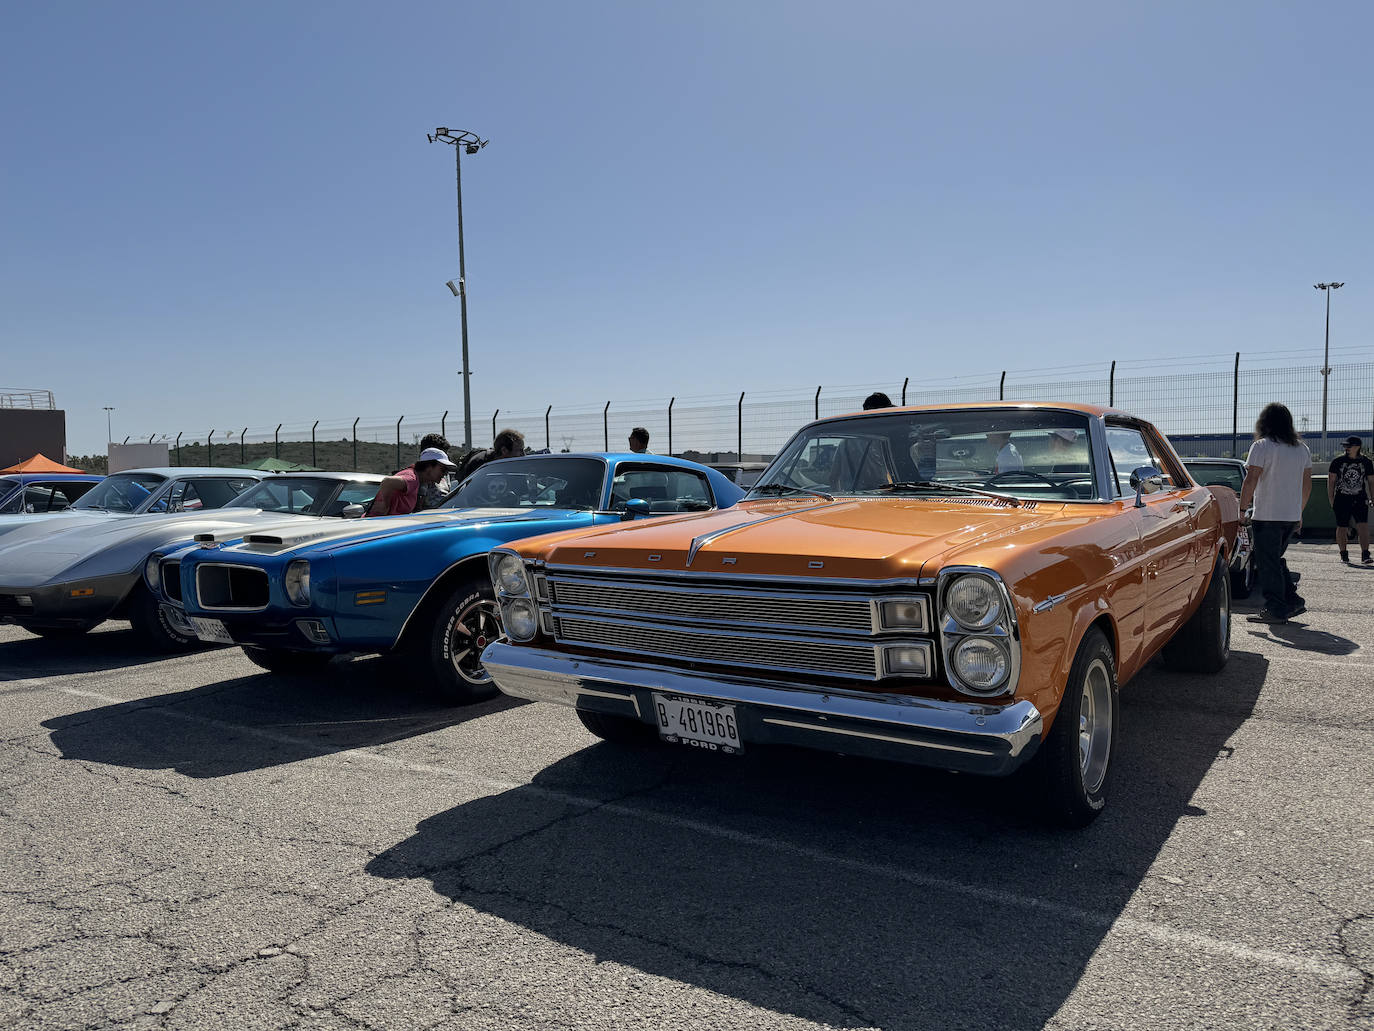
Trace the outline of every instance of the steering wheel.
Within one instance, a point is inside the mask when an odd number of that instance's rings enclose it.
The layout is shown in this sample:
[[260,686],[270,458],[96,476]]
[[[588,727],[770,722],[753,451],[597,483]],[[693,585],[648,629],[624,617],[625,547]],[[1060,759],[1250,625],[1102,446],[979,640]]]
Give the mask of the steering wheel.
[[986,486],[990,487],[1001,480],[1012,477],[1025,477],[1037,480],[1053,488],[1058,488],[1060,484],[1044,475],[1030,470],[1011,470],[1006,472],[994,474],[986,478],[984,482]]

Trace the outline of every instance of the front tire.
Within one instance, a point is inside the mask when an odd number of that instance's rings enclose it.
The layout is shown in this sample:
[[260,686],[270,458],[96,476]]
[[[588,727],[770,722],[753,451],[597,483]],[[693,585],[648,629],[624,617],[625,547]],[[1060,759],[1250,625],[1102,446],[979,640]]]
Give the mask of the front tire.
[[648,744],[654,741],[657,735],[654,727],[632,718],[576,709],[576,714],[586,729],[599,738],[614,743],[635,745]]
[[1178,671],[1211,674],[1219,672],[1229,660],[1231,619],[1231,587],[1229,571],[1223,558],[1218,558],[1207,590],[1197,610],[1176,632],[1162,650],[1162,657],[1166,667]]
[[302,675],[316,672],[323,669],[333,657],[328,653],[312,652],[244,645],[241,650],[250,661],[269,672],[286,675]]
[[1102,630],[1094,628],[1085,635],[1072,666],[1061,702],[1049,733],[1033,761],[1033,772],[1038,776],[1042,811],[1048,821],[1066,827],[1083,827],[1093,821],[1105,807],[1111,778],[1113,753],[1119,725],[1119,694],[1114,653]]
[[458,584],[436,608],[430,633],[422,641],[421,657],[426,661],[426,673],[431,677],[435,694],[448,705],[466,705],[494,697],[499,691],[481,662],[481,655],[486,646],[505,637],[491,582],[484,577],[474,577]]
[[179,632],[169,622],[156,597],[141,583],[135,589],[129,604],[129,615],[133,628],[143,642],[158,651],[171,653],[188,651],[201,645],[198,639]]

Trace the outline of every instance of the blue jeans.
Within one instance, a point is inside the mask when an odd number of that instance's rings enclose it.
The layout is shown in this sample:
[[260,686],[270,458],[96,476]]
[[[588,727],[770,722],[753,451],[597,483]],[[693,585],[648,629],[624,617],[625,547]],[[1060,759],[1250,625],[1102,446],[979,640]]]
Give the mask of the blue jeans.
[[1303,600],[1298,594],[1291,580],[1286,562],[1283,557],[1297,523],[1278,521],[1251,521],[1252,560],[1256,565],[1256,576],[1265,601],[1265,608],[1274,614],[1286,615]]

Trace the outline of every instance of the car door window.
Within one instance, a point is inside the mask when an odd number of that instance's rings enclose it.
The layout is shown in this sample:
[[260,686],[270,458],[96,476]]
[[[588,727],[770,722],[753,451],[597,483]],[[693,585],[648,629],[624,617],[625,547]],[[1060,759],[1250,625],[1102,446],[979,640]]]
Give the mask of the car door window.
[[1130,484],[1131,473],[1136,469],[1145,466],[1150,466],[1162,472],[1166,490],[1176,490],[1178,485],[1170,471],[1171,465],[1164,457],[1161,449],[1135,427],[1108,425],[1106,430],[1108,445],[1114,467],[1118,497],[1135,493]]
[[614,480],[612,508],[622,509],[628,500],[643,500],[649,502],[651,512],[662,513],[702,511],[714,506],[706,476],[691,471],[664,467],[620,470]]
[[378,488],[378,484],[358,483],[348,483],[326,507],[322,514],[329,516],[340,516],[348,505],[360,505],[365,509],[370,507],[376,495]]

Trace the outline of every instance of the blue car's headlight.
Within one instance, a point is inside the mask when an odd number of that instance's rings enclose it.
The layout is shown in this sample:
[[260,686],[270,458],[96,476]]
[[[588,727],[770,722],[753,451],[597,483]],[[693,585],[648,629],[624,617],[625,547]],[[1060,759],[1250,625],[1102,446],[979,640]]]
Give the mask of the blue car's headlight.
[[152,593],[156,596],[160,589],[160,555],[154,554],[146,560],[144,568],[144,577]]
[[294,605],[303,606],[309,605],[311,596],[310,565],[308,560],[298,559],[290,562],[287,566],[284,577],[284,590],[289,601]]

